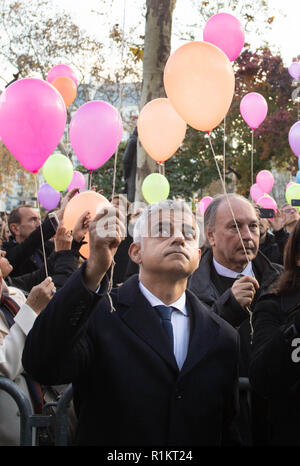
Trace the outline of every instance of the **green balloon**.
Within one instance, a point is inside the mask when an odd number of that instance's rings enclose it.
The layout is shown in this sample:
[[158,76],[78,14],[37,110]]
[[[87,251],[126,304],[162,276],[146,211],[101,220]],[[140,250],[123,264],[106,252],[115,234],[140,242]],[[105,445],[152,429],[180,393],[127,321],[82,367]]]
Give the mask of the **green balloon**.
[[170,187],[169,183],[166,177],[158,173],[152,173],[145,178],[142,185],[142,193],[145,199],[149,204],[159,202],[168,198]]
[[73,166],[69,158],[61,154],[52,154],[46,161],[43,166],[42,172],[45,179],[48,184],[58,191],[64,191],[68,187],[72,180],[73,176]]
[[[293,199],[300,200],[300,184],[297,183],[290,186],[286,189],[285,195],[286,201],[290,204]],[[298,210],[300,213],[300,206],[295,206]]]

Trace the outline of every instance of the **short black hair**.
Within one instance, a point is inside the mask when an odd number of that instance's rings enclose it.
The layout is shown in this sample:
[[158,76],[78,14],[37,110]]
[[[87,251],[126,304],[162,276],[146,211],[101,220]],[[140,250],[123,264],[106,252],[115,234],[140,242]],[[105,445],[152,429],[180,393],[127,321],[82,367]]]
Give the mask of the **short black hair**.
[[9,231],[10,229],[11,234],[13,234],[10,227],[13,223],[19,224],[21,223],[21,219],[20,208],[35,208],[31,205],[27,204],[21,204],[12,210],[8,216],[7,220]]

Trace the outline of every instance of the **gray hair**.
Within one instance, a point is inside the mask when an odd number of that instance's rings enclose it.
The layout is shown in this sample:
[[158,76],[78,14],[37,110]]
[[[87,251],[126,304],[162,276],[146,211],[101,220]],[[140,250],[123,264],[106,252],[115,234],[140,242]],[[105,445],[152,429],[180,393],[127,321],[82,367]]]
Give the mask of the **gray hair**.
[[[142,243],[142,238],[148,236],[148,224],[150,216],[154,214],[158,215],[159,212],[166,211],[183,212],[190,215],[194,218],[195,217],[191,209],[187,203],[183,201],[173,200],[168,200],[160,201],[160,202],[148,205],[142,212],[138,218],[134,227],[133,234],[133,241],[138,243]],[[199,237],[199,228],[195,220],[195,226],[197,237]]]
[[229,193],[226,195],[224,194],[215,196],[211,202],[206,209],[204,215],[204,229],[206,234],[207,230],[214,230],[215,228],[216,219],[217,211],[221,203],[225,202],[227,197],[231,200],[235,199],[245,201],[255,209],[256,213],[259,220],[259,213],[255,205],[249,200],[243,196],[235,193]]

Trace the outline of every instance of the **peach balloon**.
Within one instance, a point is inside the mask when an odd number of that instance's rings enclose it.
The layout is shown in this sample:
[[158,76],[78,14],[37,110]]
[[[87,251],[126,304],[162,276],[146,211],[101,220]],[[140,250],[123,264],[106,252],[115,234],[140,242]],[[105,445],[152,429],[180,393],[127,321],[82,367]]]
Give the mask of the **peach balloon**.
[[184,139],[187,127],[186,123],[176,112],[168,99],[164,98],[157,98],[147,103],[142,109],[138,117],[137,124],[138,136],[143,147],[149,156],[157,162],[163,162],[170,158],[177,150]]
[[[67,230],[73,230],[74,227],[78,219],[85,211],[89,210],[93,219],[100,209],[106,205],[111,205],[107,199],[103,196],[94,191],[86,191],[78,194],[71,199],[68,203],[65,210],[63,220],[65,226]],[[83,239],[88,243],[83,245],[80,249],[80,253],[83,257],[88,258],[90,253],[89,246],[89,233],[87,233]]]
[[57,89],[62,96],[66,106],[67,107],[73,103],[75,99],[77,94],[77,90],[76,86],[74,82],[71,78],[65,76],[61,76],[61,77],[56,78],[51,84]]
[[169,57],[164,70],[164,83],[166,94],[174,108],[187,124],[195,129],[208,132],[217,127],[224,118],[228,111],[232,101],[234,93],[235,81],[233,69],[229,59],[225,53],[217,47],[208,42],[192,41],[180,47]]

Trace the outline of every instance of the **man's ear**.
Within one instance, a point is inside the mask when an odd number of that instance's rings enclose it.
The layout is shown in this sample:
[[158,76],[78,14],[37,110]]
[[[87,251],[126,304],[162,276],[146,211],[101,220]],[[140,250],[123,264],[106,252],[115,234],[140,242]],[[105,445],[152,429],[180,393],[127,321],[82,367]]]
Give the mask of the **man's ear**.
[[130,246],[128,252],[130,259],[137,264],[141,264],[142,260],[141,255],[141,245],[142,244],[133,242]]
[[215,238],[214,231],[212,230],[207,230],[206,233],[206,237],[211,247],[215,246]]
[[9,228],[10,230],[13,234],[13,235],[17,236],[15,235],[18,234],[19,230],[19,224],[17,223],[14,223],[10,224]]

